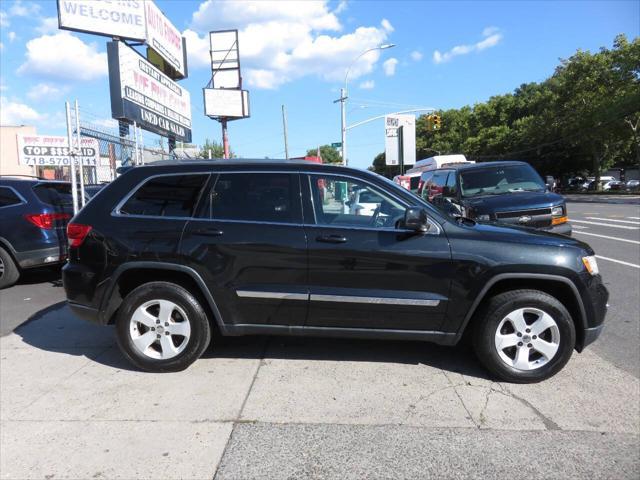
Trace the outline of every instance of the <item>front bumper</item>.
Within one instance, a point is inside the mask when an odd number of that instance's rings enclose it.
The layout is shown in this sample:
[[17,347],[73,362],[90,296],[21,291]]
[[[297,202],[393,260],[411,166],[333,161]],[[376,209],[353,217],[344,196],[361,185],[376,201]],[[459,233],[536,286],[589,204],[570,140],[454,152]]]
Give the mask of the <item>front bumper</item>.
[[570,223],[567,222],[562,224],[544,228],[541,230],[547,231],[553,233],[571,236],[572,232],[572,228],[570,224]]

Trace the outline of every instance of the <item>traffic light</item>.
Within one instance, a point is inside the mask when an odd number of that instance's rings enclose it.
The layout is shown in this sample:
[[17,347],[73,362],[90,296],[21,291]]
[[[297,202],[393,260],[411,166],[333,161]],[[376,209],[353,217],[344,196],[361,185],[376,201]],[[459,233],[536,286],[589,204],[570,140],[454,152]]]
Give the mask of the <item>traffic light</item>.
[[427,129],[428,131],[433,130],[433,115],[429,114],[426,118],[427,124]]
[[441,129],[441,118],[439,115],[435,114],[434,113],[432,120],[433,124],[433,128],[434,130],[438,130]]

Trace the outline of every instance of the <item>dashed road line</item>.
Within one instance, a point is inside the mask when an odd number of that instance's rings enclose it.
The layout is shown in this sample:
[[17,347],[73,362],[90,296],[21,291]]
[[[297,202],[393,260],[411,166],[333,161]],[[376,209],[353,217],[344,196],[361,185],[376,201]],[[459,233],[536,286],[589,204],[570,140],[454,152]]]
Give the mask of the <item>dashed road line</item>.
[[600,222],[596,222],[583,220],[579,220],[571,219],[572,224],[573,223],[582,223],[586,224],[603,226],[613,228],[625,229],[630,230],[640,230],[640,227],[629,226],[625,225],[614,225]]
[[596,258],[616,263],[631,267],[640,269],[640,265],[635,264],[611,258],[598,255],[596,255]]
[[627,217],[625,218],[631,219],[640,220],[640,217],[635,217],[629,216],[631,217]]
[[575,229],[588,229],[589,227],[577,225],[572,225],[572,228]]
[[640,245],[640,241],[615,237],[612,237],[608,235],[604,235],[586,232],[580,231],[575,231],[574,233],[585,235],[593,236],[607,239],[612,240],[624,242]]
[[594,217],[584,217],[590,220],[597,220],[608,221],[618,223],[624,223],[636,225],[640,225],[640,221],[624,220],[620,220],[608,218]]

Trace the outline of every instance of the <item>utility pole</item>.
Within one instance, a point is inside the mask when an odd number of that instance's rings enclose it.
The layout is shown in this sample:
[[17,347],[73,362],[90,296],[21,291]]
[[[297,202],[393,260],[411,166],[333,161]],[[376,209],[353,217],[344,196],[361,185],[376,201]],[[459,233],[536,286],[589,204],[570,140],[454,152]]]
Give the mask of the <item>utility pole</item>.
[[229,159],[229,145],[228,141],[227,122],[227,118],[223,118],[221,119],[222,131],[222,135],[224,154],[224,159]]
[[285,105],[282,105],[282,113],[283,129],[284,139],[285,155],[285,159],[288,160],[289,159],[288,146],[288,141],[287,122]]
[[345,167],[348,165],[347,158],[346,135],[346,89],[342,88],[341,89],[340,101],[341,105],[341,148],[342,163]]
[[80,189],[81,197],[80,202],[83,208],[85,205],[84,174],[84,164],[81,147],[81,137],[79,115],[79,106],[76,98],[74,107],[75,107],[76,138],[77,142],[76,150],[80,155],[79,171],[80,175]]

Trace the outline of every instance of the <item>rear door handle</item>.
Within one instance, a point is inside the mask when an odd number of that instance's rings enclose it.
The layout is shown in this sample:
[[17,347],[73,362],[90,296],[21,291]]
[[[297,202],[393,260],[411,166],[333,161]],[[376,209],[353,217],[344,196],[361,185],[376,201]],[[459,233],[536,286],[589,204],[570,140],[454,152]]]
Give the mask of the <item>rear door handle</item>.
[[218,237],[223,235],[225,233],[221,230],[201,229],[197,230],[195,230],[194,233],[201,236],[214,237]]
[[343,243],[347,242],[347,238],[343,236],[337,235],[321,235],[316,238],[316,241],[326,243]]

